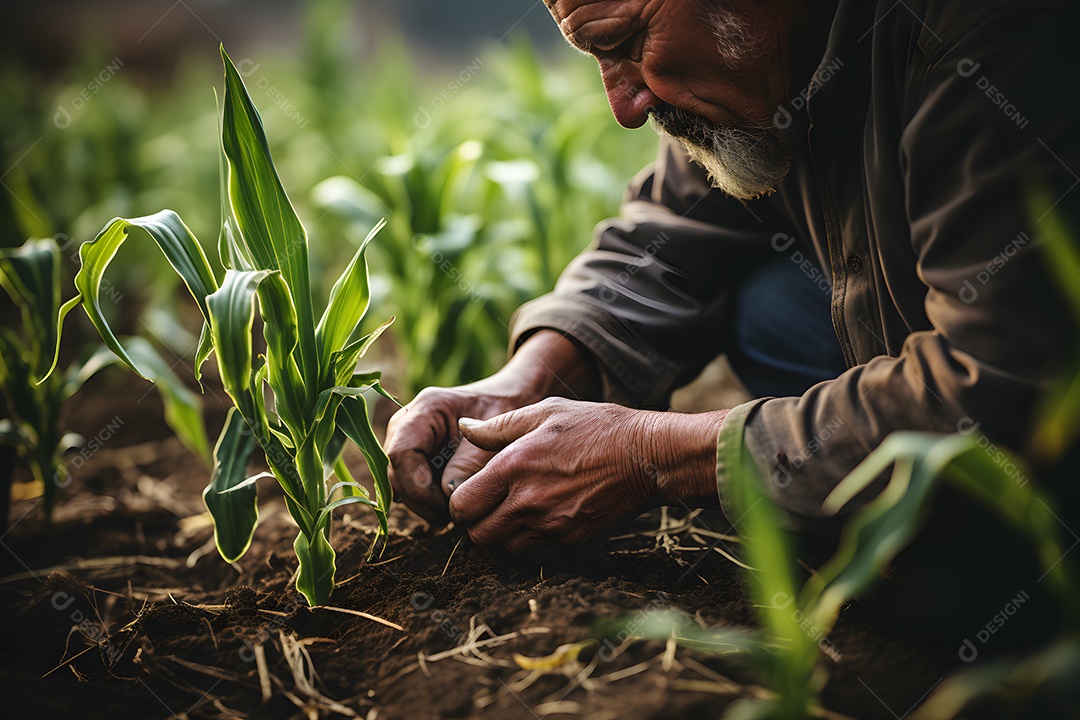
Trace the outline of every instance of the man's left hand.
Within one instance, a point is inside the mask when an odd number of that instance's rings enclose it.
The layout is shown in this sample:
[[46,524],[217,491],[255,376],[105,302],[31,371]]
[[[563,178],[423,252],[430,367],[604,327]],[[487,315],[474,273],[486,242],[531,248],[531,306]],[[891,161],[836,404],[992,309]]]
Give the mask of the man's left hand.
[[678,502],[716,502],[715,459],[717,433],[725,412],[693,415],[636,410],[617,405],[552,398],[480,422],[462,418],[459,424],[463,436],[476,446],[497,453],[484,468],[452,490],[448,510],[456,523],[467,528],[471,539],[479,545],[504,545],[510,552],[523,553],[549,543],[570,544],[584,540],[620,521],[657,505]]

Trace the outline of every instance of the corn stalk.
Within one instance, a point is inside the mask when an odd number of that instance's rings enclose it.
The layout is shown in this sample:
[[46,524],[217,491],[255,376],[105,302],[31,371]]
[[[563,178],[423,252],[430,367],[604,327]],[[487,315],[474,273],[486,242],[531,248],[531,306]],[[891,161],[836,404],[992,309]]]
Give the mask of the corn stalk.
[[[391,497],[387,475],[388,460],[371,429],[364,394],[369,388],[383,394],[378,373],[356,373],[357,362],[391,321],[362,337],[358,331],[370,301],[365,248],[383,224],[374,227],[338,279],[320,316],[316,316],[309,278],[307,237],[274,167],[261,119],[235,67],[222,47],[225,83],[221,130],[223,223],[217,246],[225,274],[219,283],[199,242],[176,213],[168,209],[146,217],[112,220],[95,239],[80,247],[82,266],[74,281],[79,294],[60,309],[60,325],[68,311],[81,305],[111,351],[138,373],[147,375],[116,339],[101,312],[99,293],[102,275],[131,230],[141,230],[155,242],[197,302],[204,321],[195,359],[194,374],[201,384],[201,365],[214,353],[222,382],[234,405],[214,450],[215,470],[203,497],[214,521],[217,546],[224,560],[235,563],[248,549],[258,520],[256,483],[265,473],[247,477],[248,458],[256,445],[262,449],[272,476],[285,491],[285,503],[300,529],[294,545],[299,562],[297,589],[313,605],[326,604],[334,585],[335,553],[329,542],[333,510],[346,504],[363,503],[376,511],[381,535],[386,533],[386,514]],[[347,440],[353,442],[364,456],[375,482],[375,499],[352,477],[341,456]],[[261,317],[265,351],[256,354],[252,340],[256,309]],[[275,402],[268,408],[267,389]]]

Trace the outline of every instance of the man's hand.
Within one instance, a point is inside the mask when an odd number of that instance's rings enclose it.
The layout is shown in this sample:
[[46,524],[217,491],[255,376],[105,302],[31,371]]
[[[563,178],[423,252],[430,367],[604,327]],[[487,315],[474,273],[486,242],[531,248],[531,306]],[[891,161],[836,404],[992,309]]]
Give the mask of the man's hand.
[[523,553],[549,543],[569,544],[591,537],[618,521],[658,505],[677,502],[716,503],[715,463],[717,434],[725,412],[690,415],[633,410],[622,406],[553,398],[483,421],[463,417],[459,423],[462,434],[476,447],[495,455],[482,469],[453,490],[448,510],[456,523],[467,527],[472,541],[482,545],[503,544],[510,552]]
[[[481,469],[493,454],[482,450],[462,439],[456,423],[461,416],[491,417],[526,404],[521,398],[490,382],[480,382],[456,388],[430,388],[423,391],[409,404],[393,416],[387,428],[387,448],[392,465],[391,480],[397,497],[405,502],[408,507],[432,524],[444,524],[448,521],[447,498],[452,487]],[[445,492],[443,485],[450,485]]]
[[463,417],[486,419],[528,405],[548,396],[589,393],[593,384],[590,367],[575,345],[561,334],[553,331],[540,331],[528,339],[504,368],[489,378],[457,388],[430,388],[423,391],[409,404],[394,415],[388,426],[385,445],[392,465],[390,477],[397,498],[430,523],[444,525],[450,518],[446,508],[451,490],[479,471],[494,454],[462,440],[457,421]]

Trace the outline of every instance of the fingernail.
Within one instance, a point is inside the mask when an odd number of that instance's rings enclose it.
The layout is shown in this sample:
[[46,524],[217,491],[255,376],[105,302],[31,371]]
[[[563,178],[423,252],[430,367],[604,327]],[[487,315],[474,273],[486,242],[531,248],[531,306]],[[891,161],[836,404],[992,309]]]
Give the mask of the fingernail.
[[483,421],[476,419],[463,417],[458,420],[459,426],[468,429],[472,429],[477,427],[482,424]]
[[454,491],[459,483],[459,481],[457,480],[450,480],[447,484],[448,489],[452,492]]

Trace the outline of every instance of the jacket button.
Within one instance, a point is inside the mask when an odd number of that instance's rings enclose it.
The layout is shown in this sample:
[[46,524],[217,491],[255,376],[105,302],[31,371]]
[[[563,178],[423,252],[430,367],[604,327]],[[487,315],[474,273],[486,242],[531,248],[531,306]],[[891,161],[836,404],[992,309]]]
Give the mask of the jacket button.
[[859,274],[863,271],[864,265],[863,259],[856,253],[851,253],[846,260],[846,266],[849,273],[853,275]]

